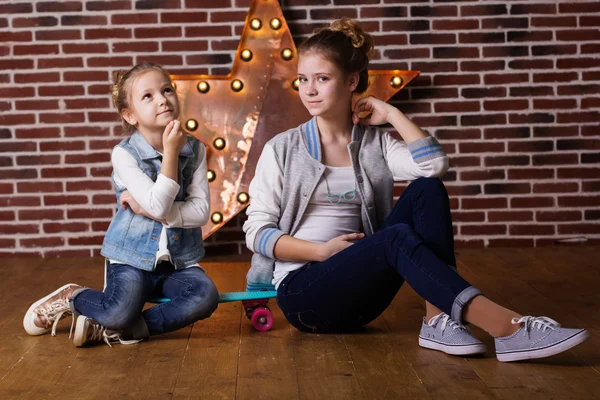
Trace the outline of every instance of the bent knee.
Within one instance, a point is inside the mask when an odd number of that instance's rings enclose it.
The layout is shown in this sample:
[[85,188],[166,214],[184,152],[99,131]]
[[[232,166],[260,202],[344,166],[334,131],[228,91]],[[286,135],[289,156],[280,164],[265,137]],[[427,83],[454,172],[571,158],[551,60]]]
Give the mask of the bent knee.
[[189,305],[197,319],[201,319],[209,317],[217,308],[219,300],[218,290],[212,281],[207,276],[207,279],[199,280],[192,283],[187,297]]

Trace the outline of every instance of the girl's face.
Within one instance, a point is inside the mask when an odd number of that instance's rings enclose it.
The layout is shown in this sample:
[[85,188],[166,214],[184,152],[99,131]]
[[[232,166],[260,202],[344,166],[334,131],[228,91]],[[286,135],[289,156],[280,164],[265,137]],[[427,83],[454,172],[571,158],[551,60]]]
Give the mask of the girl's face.
[[298,65],[299,91],[300,98],[310,114],[314,116],[330,117],[337,118],[349,113],[352,95],[358,83],[358,74],[354,73],[347,75],[333,63],[316,52],[309,52],[300,54]]
[[177,95],[172,86],[170,79],[163,73],[157,70],[149,70],[136,77],[132,82],[129,99],[130,105],[128,109],[123,110],[123,115],[128,122],[133,125],[142,133],[163,133],[164,129],[169,122],[178,118],[179,114],[179,104]]

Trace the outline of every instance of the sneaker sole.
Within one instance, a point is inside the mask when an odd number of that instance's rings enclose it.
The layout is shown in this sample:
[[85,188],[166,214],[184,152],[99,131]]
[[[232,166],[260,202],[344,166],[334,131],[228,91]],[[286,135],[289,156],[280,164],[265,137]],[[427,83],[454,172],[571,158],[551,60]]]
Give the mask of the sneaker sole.
[[61,291],[71,286],[77,286],[75,283],[71,283],[63,286],[41,299],[31,305],[25,315],[23,321],[23,326],[26,331],[29,335],[36,336],[44,334],[51,331],[51,327],[46,329],[36,326],[34,322],[35,318],[35,314],[32,311],[51,297],[57,294]]
[[515,352],[497,353],[497,359],[502,362],[507,362],[531,359],[543,358],[558,354],[567,350],[587,340],[591,336],[587,330],[583,329],[567,339],[554,345],[541,349],[532,350]]
[[73,336],[73,342],[76,347],[82,347],[86,343],[87,337],[87,330],[89,326],[88,322],[88,318],[83,316],[77,317],[75,329]]
[[443,352],[450,355],[470,355],[481,354],[486,352],[486,345],[482,343],[481,344],[465,345],[448,345],[433,341],[420,337],[419,338],[419,346],[426,348]]

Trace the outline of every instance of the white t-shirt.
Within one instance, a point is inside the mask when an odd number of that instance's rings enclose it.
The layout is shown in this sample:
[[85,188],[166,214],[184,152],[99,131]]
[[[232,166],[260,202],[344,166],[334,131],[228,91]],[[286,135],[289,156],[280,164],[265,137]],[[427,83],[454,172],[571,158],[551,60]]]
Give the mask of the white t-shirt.
[[[354,173],[352,167],[335,167],[327,166],[322,177],[314,191],[306,209],[294,238],[315,242],[326,242],[340,235],[361,232],[361,200],[357,191]],[[275,262],[273,283],[277,289],[283,279],[291,272],[304,266],[308,262],[284,261],[279,260]],[[327,199],[330,193],[332,202]]]

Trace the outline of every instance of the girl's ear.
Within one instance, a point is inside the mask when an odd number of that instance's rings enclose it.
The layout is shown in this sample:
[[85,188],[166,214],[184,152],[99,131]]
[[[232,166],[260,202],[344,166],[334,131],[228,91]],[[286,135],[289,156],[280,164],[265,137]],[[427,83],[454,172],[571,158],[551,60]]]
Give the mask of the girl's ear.
[[348,87],[350,91],[350,92],[354,92],[356,89],[358,85],[360,77],[358,72],[353,72],[348,75]]
[[127,108],[121,110],[121,114],[122,116],[130,125],[135,126],[136,126],[137,122],[137,120],[131,110]]

